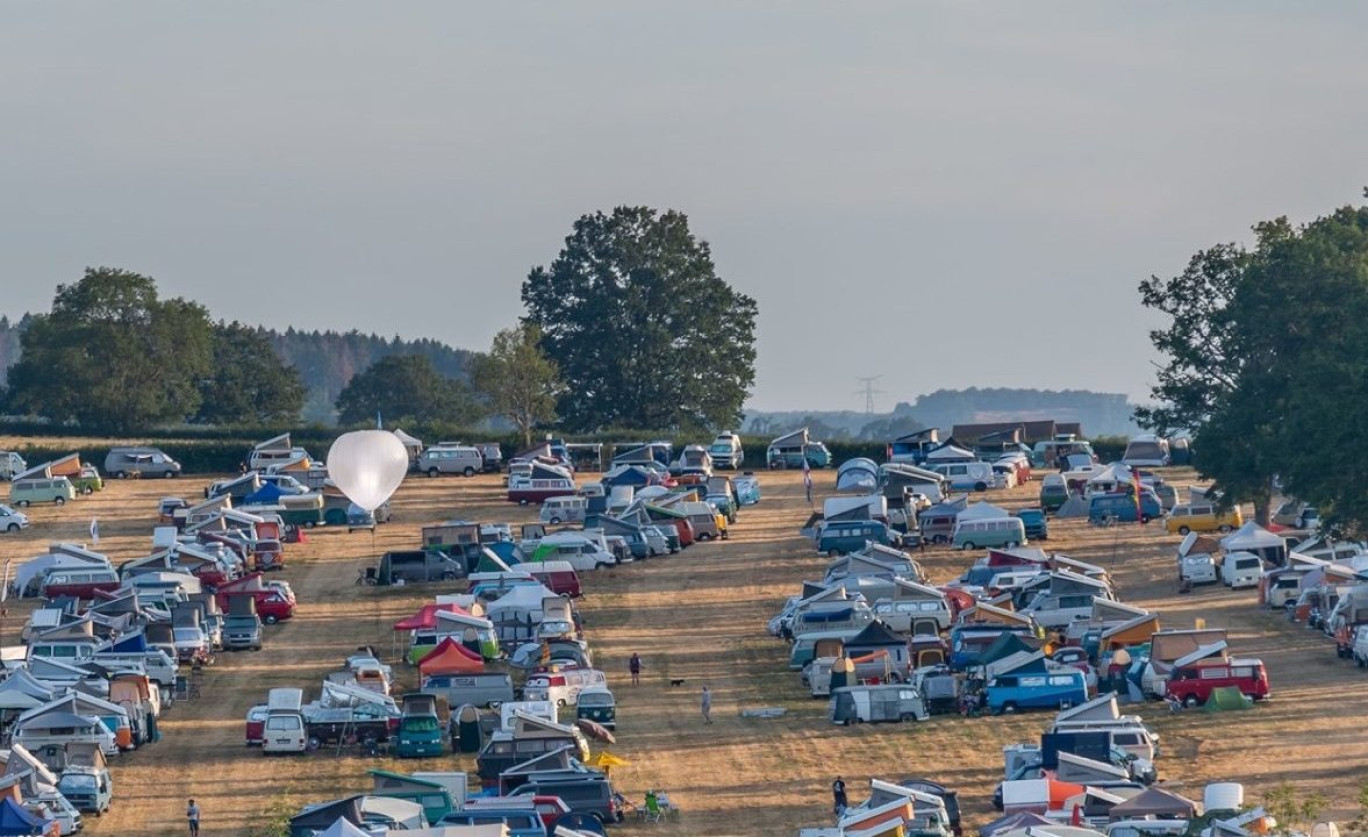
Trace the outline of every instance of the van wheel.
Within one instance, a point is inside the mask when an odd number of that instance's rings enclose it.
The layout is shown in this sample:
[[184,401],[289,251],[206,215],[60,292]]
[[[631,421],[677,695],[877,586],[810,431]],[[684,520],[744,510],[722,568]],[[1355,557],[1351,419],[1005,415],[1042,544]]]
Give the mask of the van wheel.
[[1142,525],[1146,525],[1151,522],[1152,518],[1146,514],[1142,514],[1140,517],[1140,521]]
[[1195,708],[1199,703],[1195,694],[1189,694],[1183,701],[1183,705],[1188,708]]
[[94,488],[88,485],[82,488],[81,493],[88,496],[94,493]]
[[316,527],[316,521],[311,520],[305,522],[304,526],[308,529],[312,529]]
[[527,506],[529,503],[529,501],[525,499],[522,499],[517,502],[521,506]]
[[977,492],[985,492],[987,489],[987,485],[982,482],[976,482],[973,489]]
[[123,480],[128,478],[128,473],[125,471],[117,471],[114,476],[119,479]]
[[438,468],[434,467],[430,467],[427,472],[427,475],[431,478],[436,478],[440,472]]
[[474,477],[476,473],[475,469],[471,467],[467,466],[463,471],[463,475],[468,478]]
[[974,543],[970,541],[963,544],[962,549],[968,551],[973,550],[976,548]]
[[56,506],[60,506],[64,505],[66,501],[64,497],[59,496],[53,499]]
[[10,523],[7,527],[7,531],[12,533],[19,531],[20,527],[18,523]]
[[1191,530],[1188,526],[1185,525],[1178,528],[1178,534],[1185,536],[1189,534]]
[[553,516],[549,521],[551,525],[558,525],[562,522],[560,518]]
[[1018,708],[1016,703],[1010,701],[1003,704],[1001,712],[1004,714],[1014,714]]
[[30,502],[27,500],[20,500],[15,504],[22,508],[26,508],[30,506]]
[[566,702],[564,698],[556,700],[556,704],[558,707],[562,707],[566,706]]
[[170,479],[175,477],[177,473],[167,470],[169,471],[164,472],[163,477],[166,479]]
[[712,534],[704,532],[698,535],[699,540],[707,541],[712,540]]
[[278,621],[278,617],[273,614],[264,616],[262,621],[266,624],[276,624]]
[[1230,525],[1222,525],[1217,528],[1222,533],[1227,533],[1233,530]]

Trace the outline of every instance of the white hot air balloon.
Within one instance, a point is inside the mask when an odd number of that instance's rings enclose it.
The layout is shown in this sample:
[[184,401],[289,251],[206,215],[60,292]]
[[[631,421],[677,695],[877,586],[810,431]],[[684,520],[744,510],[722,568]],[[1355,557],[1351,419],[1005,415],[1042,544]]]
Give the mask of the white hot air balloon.
[[357,506],[367,512],[372,512],[386,501],[402,483],[409,466],[408,451],[393,433],[380,430],[362,430],[343,434],[331,446],[326,458],[328,475],[343,493]]

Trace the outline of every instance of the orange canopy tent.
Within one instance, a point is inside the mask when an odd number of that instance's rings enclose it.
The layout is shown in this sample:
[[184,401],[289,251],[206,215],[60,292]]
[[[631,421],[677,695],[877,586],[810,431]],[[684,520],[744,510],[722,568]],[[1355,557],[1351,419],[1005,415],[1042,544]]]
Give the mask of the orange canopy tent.
[[418,667],[421,675],[462,674],[477,673],[484,671],[484,661],[480,656],[470,651],[450,637],[445,637],[433,650],[419,660]]

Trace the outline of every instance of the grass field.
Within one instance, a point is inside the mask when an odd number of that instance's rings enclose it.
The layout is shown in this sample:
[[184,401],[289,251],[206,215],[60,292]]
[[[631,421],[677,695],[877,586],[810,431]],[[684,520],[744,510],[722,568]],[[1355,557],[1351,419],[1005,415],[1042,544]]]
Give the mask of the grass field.
[[[1000,778],[1002,745],[1037,738],[1049,714],[973,719],[941,717],[919,724],[835,727],[825,723],[825,702],[811,700],[786,666],[787,645],[764,634],[764,623],[805,578],[820,577],[824,561],[796,531],[809,513],[799,473],[762,474],[764,501],[743,511],[730,541],[698,545],[676,555],[588,575],[582,607],[587,636],[619,699],[619,743],[612,750],[632,763],[612,774],[621,791],[639,801],[647,788],[665,789],[684,811],[678,823],[616,828],[620,834],[781,835],[830,821],[829,783],[839,772],[859,802],[867,778],[923,775],[959,789],[968,825],[991,819],[991,787]],[[115,806],[103,819],[88,819],[86,833],[94,835],[181,835],[185,799],[200,800],[205,837],[250,834],[266,822],[268,809],[291,809],[367,787],[366,769],[474,769],[473,758],[401,762],[322,754],[272,759],[242,745],[243,715],[274,685],[298,685],[310,690],[352,649],[370,643],[389,657],[394,638],[389,625],[456,584],[383,589],[355,586],[358,571],[384,550],[414,546],[421,526],[450,518],[531,521],[536,510],[506,504],[498,477],[409,479],[396,495],[394,521],[371,534],[318,530],[288,552],[287,577],[301,600],[297,618],[269,629],[262,653],[225,654],[205,677],[204,698],[177,706],[164,718],[162,742],[114,760]],[[1191,627],[1197,617],[1230,630],[1235,651],[1267,661],[1275,697],[1249,712],[1213,716],[1198,712],[1171,715],[1159,704],[1140,708],[1164,739],[1159,771],[1165,786],[1197,797],[1208,780],[1242,781],[1251,800],[1282,779],[1329,796],[1333,814],[1344,820],[1358,813],[1355,798],[1368,764],[1368,734],[1358,721],[1368,709],[1364,672],[1336,658],[1326,640],[1257,607],[1254,592],[1211,587],[1176,596],[1172,538],[1154,526],[1099,529],[1070,521],[1054,522],[1046,548],[1108,567],[1124,600],[1159,611],[1164,627]],[[32,509],[33,528],[19,535],[0,535],[0,558],[24,561],[52,540],[87,541],[91,518],[100,520],[101,546],[117,563],[147,554],[158,498],[169,493],[199,496],[207,480],[112,482],[104,492],[61,507]],[[935,548],[918,557],[936,582],[956,577],[974,556]],[[15,644],[31,603],[12,602],[0,628],[5,644]],[[1028,505],[1037,489],[1036,483],[988,499],[1011,506]],[[771,721],[741,718],[742,708],[783,705],[788,715]],[[704,683],[714,691],[714,725],[703,725],[697,701]],[[641,686],[629,686],[625,661],[635,651],[645,660]],[[832,491],[834,473],[815,473],[817,495]],[[412,669],[402,668],[402,685],[414,686]]]

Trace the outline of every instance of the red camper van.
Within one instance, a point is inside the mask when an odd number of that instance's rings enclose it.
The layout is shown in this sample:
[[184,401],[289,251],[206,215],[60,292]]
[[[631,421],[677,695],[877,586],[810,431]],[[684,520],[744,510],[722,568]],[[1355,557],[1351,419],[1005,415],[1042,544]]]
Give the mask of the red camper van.
[[1205,703],[1215,688],[1222,687],[1236,687],[1243,694],[1255,700],[1266,698],[1270,693],[1269,681],[1264,664],[1259,659],[1228,659],[1216,657],[1209,657],[1175,668],[1169,676],[1167,688],[1170,699],[1175,699],[1190,707]]

